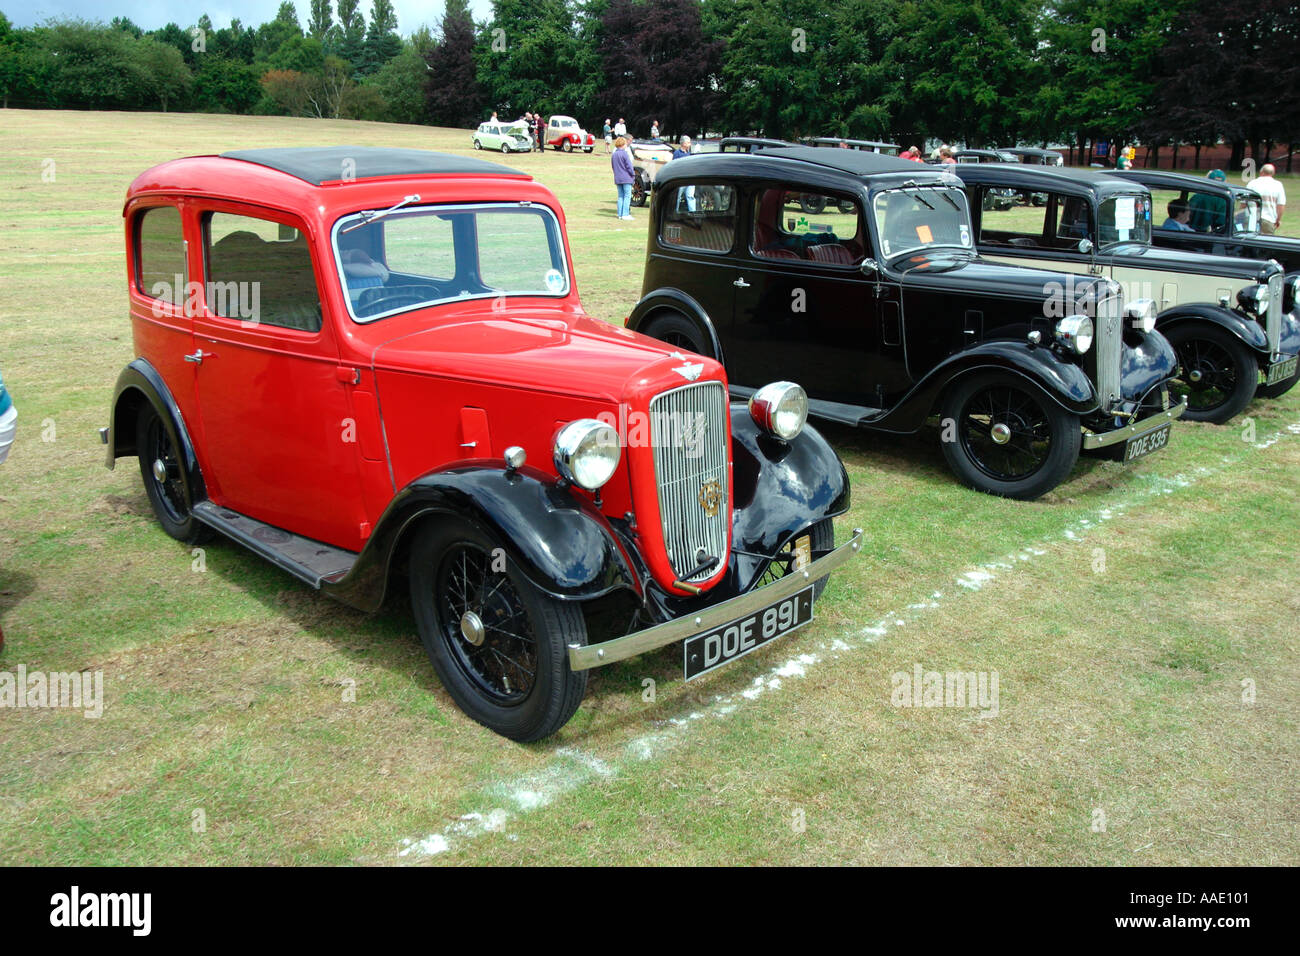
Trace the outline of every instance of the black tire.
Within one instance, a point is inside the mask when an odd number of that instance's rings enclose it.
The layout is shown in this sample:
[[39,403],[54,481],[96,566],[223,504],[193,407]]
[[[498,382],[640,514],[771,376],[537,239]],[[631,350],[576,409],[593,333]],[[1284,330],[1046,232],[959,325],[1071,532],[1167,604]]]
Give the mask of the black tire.
[[856,206],[852,201],[842,200],[837,202],[837,208],[840,213],[845,214],[851,214],[855,212]]
[[504,142],[501,145],[500,149],[502,153],[508,155],[511,151],[508,143]]
[[1267,398],[1278,398],[1290,391],[1300,379],[1300,367],[1298,367],[1297,372],[1288,378],[1270,385],[1261,384],[1257,387],[1256,396]]
[[1254,397],[1258,383],[1259,364],[1251,350],[1228,332],[1212,325],[1176,325],[1164,333],[1177,354],[1179,365],[1178,374],[1170,386],[1171,396],[1188,397],[1188,408],[1183,416],[1185,420],[1224,424],[1240,413]]
[[684,316],[676,312],[661,312],[648,321],[641,331],[648,336],[658,339],[673,347],[703,355],[709,355],[708,347],[704,342],[698,329]]
[[[1081,446],[1080,418],[1064,409],[1042,391],[1020,379],[1005,374],[985,373],[965,378],[952,387],[944,397],[941,413],[941,443],[945,458],[955,475],[968,486],[998,496],[1031,501],[1045,494],[1066,478],[1078,459]],[[997,441],[994,434],[1006,434],[1005,441]],[[1005,432],[994,432],[998,425],[1005,426]]]
[[[831,551],[834,547],[834,532],[832,519],[826,518],[817,522],[805,531],[792,537],[779,552],[787,555],[791,552],[797,540],[805,534],[811,536],[810,546],[813,551]],[[790,573],[791,565],[783,561],[776,560],[769,562],[753,587],[761,587],[775,582]],[[814,600],[819,600],[830,579],[830,574],[814,582]]]
[[573,149],[573,144],[571,140],[566,139],[562,144],[562,148],[563,152],[567,153],[571,153]]
[[635,176],[632,185],[630,204],[639,207],[644,207],[648,204],[649,188],[649,184],[647,180],[643,179],[639,171]]
[[473,145],[474,145],[474,149],[478,150],[482,150],[481,142],[477,139],[475,139]]
[[[471,718],[503,736],[524,743],[554,734],[574,715],[586,691],[588,672],[570,670],[566,646],[586,643],[586,625],[580,607],[572,602],[561,602],[540,591],[508,560],[502,570],[493,570],[499,545],[484,532],[464,519],[450,517],[420,529],[410,554],[410,582],[412,606],[421,640],[442,683],[459,707]],[[475,644],[467,634],[478,636]]]
[[141,409],[136,422],[136,448],[145,490],[156,518],[166,533],[173,538],[187,544],[196,544],[211,538],[212,530],[192,516],[188,502],[190,496],[180,458],[162,421],[152,406],[146,403]]
[[827,199],[823,196],[804,194],[799,197],[798,203],[802,211],[809,214],[819,214],[824,211]]

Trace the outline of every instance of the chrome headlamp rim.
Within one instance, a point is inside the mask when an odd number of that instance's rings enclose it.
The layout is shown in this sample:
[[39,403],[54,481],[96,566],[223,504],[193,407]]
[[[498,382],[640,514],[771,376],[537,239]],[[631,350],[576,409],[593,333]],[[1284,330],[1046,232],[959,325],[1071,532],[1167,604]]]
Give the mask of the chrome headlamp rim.
[[806,423],[808,412],[808,400],[805,390],[796,383],[781,381],[768,384],[757,390],[749,400],[748,407],[751,416],[758,427],[771,437],[784,441],[790,441],[800,434]]
[[1291,311],[1300,305],[1300,274],[1296,274],[1288,277],[1284,282],[1283,291],[1284,289],[1283,303],[1285,311]]
[[1270,293],[1267,285],[1262,283],[1256,283],[1242,288],[1237,295],[1238,304],[1246,311],[1256,316],[1264,316],[1267,312],[1270,301]]
[[1093,342],[1095,331],[1092,319],[1083,313],[1066,316],[1058,321],[1055,330],[1055,335],[1057,342],[1077,355],[1083,355],[1089,350]]
[[1145,333],[1154,332],[1157,316],[1157,309],[1155,301],[1149,298],[1134,299],[1125,307],[1125,314],[1132,322],[1134,328]]
[[588,418],[575,420],[562,427],[555,437],[553,459],[558,472],[567,481],[585,490],[596,491],[609,481],[617,469],[621,456],[621,445],[617,431],[607,423]]

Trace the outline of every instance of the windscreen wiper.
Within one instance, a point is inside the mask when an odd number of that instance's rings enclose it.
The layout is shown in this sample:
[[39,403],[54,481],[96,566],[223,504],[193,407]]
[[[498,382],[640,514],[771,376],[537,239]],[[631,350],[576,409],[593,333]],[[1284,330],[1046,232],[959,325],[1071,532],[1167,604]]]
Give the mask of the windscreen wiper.
[[422,197],[418,194],[412,194],[405,197],[400,201],[387,209],[380,211],[371,210],[360,212],[362,220],[341,230],[340,233],[346,233],[358,228],[371,224],[393,213],[399,209],[413,202],[418,202]]

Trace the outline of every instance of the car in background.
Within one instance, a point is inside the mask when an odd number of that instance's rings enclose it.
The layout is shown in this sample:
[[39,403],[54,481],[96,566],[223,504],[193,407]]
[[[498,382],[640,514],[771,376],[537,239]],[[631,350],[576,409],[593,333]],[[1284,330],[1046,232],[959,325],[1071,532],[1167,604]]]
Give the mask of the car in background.
[[[1120,287],[1106,279],[992,264],[976,256],[967,199],[959,181],[947,171],[869,152],[790,146],[744,154],[722,153],[677,159],[660,173],[654,199],[641,298],[631,311],[627,327],[724,363],[734,395],[753,397],[776,368],[806,381],[811,416],[890,433],[917,432],[933,414],[940,416],[940,445],[951,470],[967,485],[992,494],[1029,500],[1045,494],[1066,477],[1082,452],[1131,462],[1163,447],[1185,405],[1172,401],[1167,388],[1177,363],[1172,349],[1156,331],[1150,303],[1125,303]],[[711,208],[690,207],[684,196],[708,188],[719,197]],[[818,196],[819,215],[792,208],[792,197]]]
[[[1138,181],[1092,170],[1023,165],[975,164],[951,167],[965,184],[972,208],[979,210],[974,223],[976,247],[982,257],[1006,263],[1066,271],[1088,277],[1102,274],[1156,303],[1156,325],[1177,351],[1180,369],[1172,391],[1189,402],[1187,419],[1221,424],[1238,415],[1255,396],[1275,397],[1295,386],[1300,348],[1300,309],[1294,284],[1285,282],[1282,267],[1275,261],[1230,258],[1151,246],[1153,213],[1151,193]],[[982,197],[991,188],[1045,196],[1042,208],[986,209]]]
[[586,153],[591,153],[595,145],[595,136],[584,130],[575,118],[561,115],[553,115],[549,119],[545,134],[545,144],[557,150],[568,152],[579,149]]
[[720,139],[718,152],[727,153],[748,153],[758,149],[769,147],[781,147],[794,145],[786,141],[771,138],[744,136],[730,136]]
[[1009,148],[1004,151],[1017,157],[1019,162],[1029,165],[1058,166],[1064,166],[1064,155],[1058,151],[1039,148]]
[[487,121],[480,124],[472,137],[473,149],[499,151],[503,153],[518,152],[530,152],[533,147],[531,136],[524,123],[496,123]]
[[674,147],[660,140],[637,139],[629,142],[632,153],[634,177],[632,187],[631,204],[637,206],[645,206],[654,187],[654,182],[659,170],[672,159]]
[[962,148],[954,150],[953,155],[957,163],[1004,162],[1016,163],[1020,161],[1019,157],[1014,153],[1008,150],[975,148]]
[[892,156],[898,156],[901,150],[901,145],[877,141],[832,137],[816,137],[806,140],[807,145],[822,148],[841,148],[842,143],[846,148]]
[[[1259,231],[1261,198],[1257,192],[1242,185],[1171,171],[1151,169],[1132,169],[1121,171],[1111,171],[1111,175],[1141,183],[1151,191],[1155,214],[1152,232],[1152,243],[1167,248],[1253,259],[1272,259],[1278,261],[1288,273],[1290,282],[1300,273],[1300,238],[1265,234]],[[1167,229],[1162,227],[1169,203],[1175,199],[1189,204],[1191,210],[1190,231]]]
[[691,150],[692,154],[701,153],[715,153],[721,151],[722,139],[697,139],[692,141],[692,146]]
[[217,531],[308,584],[354,607],[374,612],[399,580],[408,589],[417,632],[448,694],[469,717],[514,740],[535,740],[558,730],[580,706],[590,669],[680,641],[688,680],[809,622],[827,574],[860,548],[861,532],[836,549],[831,520],[849,508],[848,475],[825,439],[805,424],[806,396],[786,380],[759,389],[750,405],[731,403],[722,366],[586,315],[577,296],[563,211],[552,191],[513,169],[473,158],[402,149],[331,147],[244,150],[166,162],[139,175],[127,190],[124,215],[128,303],[136,356],[118,376],[103,437],[110,469],[119,457],[136,457],[153,513],[167,535],[190,545]]

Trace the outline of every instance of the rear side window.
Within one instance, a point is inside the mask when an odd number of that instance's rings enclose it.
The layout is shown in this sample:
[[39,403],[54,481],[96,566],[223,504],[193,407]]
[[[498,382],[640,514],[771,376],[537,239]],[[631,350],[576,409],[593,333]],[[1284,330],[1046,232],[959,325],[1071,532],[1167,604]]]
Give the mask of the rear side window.
[[313,332],[319,331],[322,323],[320,302],[308,244],[301,230],[274,221],[214,211],[207,216],[205,226],[207,281],[205,291],[208,309],[214,314],[249,324],[262,324]]
[[137,218],[136,241],[137,281],[139,290],[160,301],[179,306],[184,305],[186,278],[185,248],[180,211],[171,205],[146,209]]
[[666,191],[658,201],[664,210],[660,227],[660,242],[667,247],[721,253],[730,251],[734,243],[736,228],[736,195],[733,186],[712,184],[677,185]]
[[847,266],[860,263],[865,256],[865,245],[860,237],[860,211],[856,202],[848,197],[778,187],[765,190],[756,195],[751,246],[755,255],[765,258],[798,259],[822,264]]

